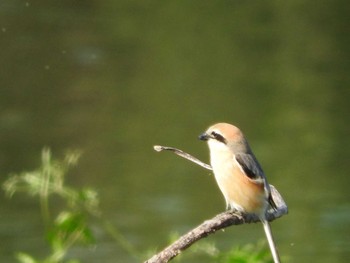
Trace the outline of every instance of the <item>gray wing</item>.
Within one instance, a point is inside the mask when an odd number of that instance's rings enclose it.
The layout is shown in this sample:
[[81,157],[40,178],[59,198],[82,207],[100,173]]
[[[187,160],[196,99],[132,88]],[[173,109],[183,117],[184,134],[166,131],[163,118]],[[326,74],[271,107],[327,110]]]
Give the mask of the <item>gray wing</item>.
[[258,183],[263,183],[264,185],[265,190],[267,194],[267,199],[272,208],[277,209],[277,207],[271,196],[271,190],[263,171],[260,165],[257,160],[253,154],[236,154],[235,157],[236,160],[240,165],[247,176],[254,181]]
[[235,157],[237,161],[240,165],[248,177],[253,180],[258,180],[265,179],[265,176],[263,171],[260,165],[253,154],[236,154]]

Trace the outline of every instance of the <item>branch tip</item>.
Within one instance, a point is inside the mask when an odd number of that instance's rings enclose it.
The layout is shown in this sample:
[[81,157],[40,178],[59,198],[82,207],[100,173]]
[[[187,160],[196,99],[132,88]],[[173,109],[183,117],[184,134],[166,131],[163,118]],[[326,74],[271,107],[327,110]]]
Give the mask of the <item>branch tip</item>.
[[163,150],[163,147],[159,145],[154,145],[153,148],[155,151],[160,152]]

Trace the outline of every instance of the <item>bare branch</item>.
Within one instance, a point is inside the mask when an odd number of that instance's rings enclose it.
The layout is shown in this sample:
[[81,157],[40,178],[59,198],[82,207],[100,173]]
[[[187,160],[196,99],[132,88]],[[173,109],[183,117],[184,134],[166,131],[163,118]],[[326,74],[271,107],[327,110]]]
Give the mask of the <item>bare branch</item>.
[[156,145],[155,144],[154,149],[155,151],[159,152],[165,150],[170,151],[180,156],[197,164],[208,170],[212,170],[212,168],[210,165],[206,164],[198,159],[187,153],[183,151],[173,147]]
[[[230,210],[217,215],[213,218],[204,222],[178,239],[178,240],[173,243],[160,252],[144,262],[145,263],[164,263],[169,261],[180,253],[184,250],[192,245],[197,241],[208,236],[208,235],[213,234],[218,230],[223,229],[232,225],[238,225],[248,223],[254,223],[261,222],[257,215],[251,214],[243,214],[239,212]],[[278,208],[276,211],[270,210],[267,214],[267,220],[272,221],[288,213],[287,207],[285,203],[275,188],[272,186],[272,194]]]

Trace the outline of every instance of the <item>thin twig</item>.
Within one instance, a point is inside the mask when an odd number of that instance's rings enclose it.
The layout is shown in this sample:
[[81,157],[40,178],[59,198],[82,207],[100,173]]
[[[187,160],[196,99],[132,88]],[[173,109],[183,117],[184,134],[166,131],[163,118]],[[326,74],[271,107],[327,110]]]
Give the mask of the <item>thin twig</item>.
[[167,146],[164,146],[156,145],[153,147],[155,151],[160,152],[164,150],[170,151],[180,156],[197,164],[208,170],[212,170],[212,167],[189,154],[179,149]]

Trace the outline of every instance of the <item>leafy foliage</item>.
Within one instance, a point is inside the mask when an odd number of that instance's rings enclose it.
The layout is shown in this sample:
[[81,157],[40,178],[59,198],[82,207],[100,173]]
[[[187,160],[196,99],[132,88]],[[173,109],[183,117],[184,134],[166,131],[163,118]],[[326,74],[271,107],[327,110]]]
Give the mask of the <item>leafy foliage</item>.
[[[76,164],[80,156],[80,152],[70,152],[65,155],[63,161],[53,160],[49,149],[45,148],[42,152],[41,159],[41,166],[35,171],[11,175],[9,179],[3,183],[3,187],[7,195],[11,197],[18,192],[23,192],[35,197],[39,197],[43,220],[46,226],[48,241],[51,248],[51,252],[49,256],[43,260],[38,260],[28,254],[21,252],[16,254],[18,261],[22,263],[50,263],[63,262],[66,255],[70,248],[78,243],[85,244],[90,244],[94,242],[93,236],[88,224],[88,220],[89,216],[95,216],[99,214],[99,208],[98,210],[99,201],[97,193],[91,189],[76,189],[65,185],[65,177],[69,169]],[[52,221],[49,207],[49,200],[52,195],[59,196],[66,204],[64,210],[59,212]],[[80,262],[77,260],[69,260],[65,262],[72,263]]]
[[266,245],[266,242],[261,241],[256,244],[248,244],[242,247],[236,247],[229,251],[225,253],[220,253],[216,258],[215,262],[224,263],[273,263],[273,260],[270,254],[269,250]]

